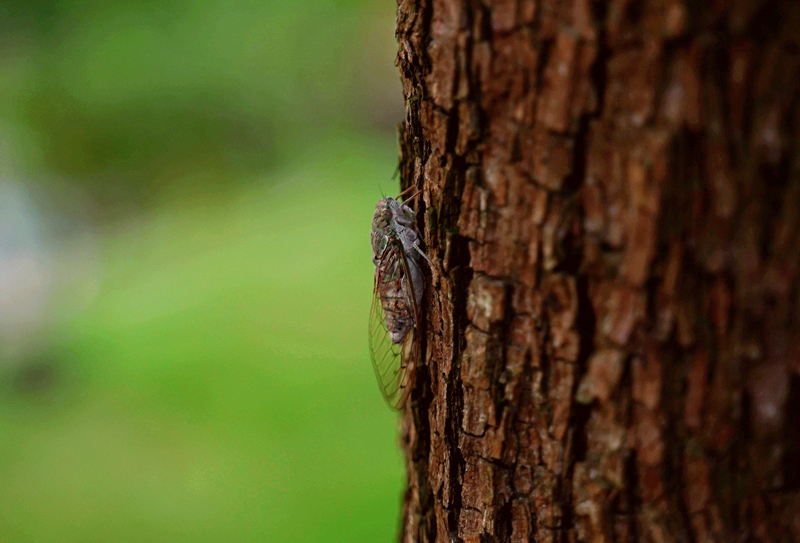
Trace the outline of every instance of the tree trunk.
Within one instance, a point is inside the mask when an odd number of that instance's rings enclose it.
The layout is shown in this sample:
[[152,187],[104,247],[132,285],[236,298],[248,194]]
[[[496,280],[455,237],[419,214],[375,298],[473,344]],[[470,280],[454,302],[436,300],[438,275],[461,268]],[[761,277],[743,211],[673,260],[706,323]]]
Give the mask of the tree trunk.
[[680,0],[399,0],[397,36],[408,118],[400,129],[402,183],[424,189],[418,215],[428,254],[434,259],[424,301],[425,356],[403,418],[402,437],[409,472],[402,528],[402,541],[800,542],[800,41],[800,4],[795,1],[724,0],[697,3]]

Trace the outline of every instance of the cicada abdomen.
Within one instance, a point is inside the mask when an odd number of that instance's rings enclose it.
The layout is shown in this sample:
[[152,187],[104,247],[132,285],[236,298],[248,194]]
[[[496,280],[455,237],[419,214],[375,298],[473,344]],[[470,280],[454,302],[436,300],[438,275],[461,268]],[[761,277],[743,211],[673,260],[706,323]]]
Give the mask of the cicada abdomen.
[[387,402],[397,410],[403,407],[413,386],[419,355],[420,334],[419,330],[420,308],[424,287],[424,280],[420,267],[420,257],[427,258],[419,247],[419,237],[415,224],[415,212],[405,204],[387,196],[378,202],[373,218],[371,238],[375,271],[373,298],[370,316],[369,335],[372,362],[380,388]]

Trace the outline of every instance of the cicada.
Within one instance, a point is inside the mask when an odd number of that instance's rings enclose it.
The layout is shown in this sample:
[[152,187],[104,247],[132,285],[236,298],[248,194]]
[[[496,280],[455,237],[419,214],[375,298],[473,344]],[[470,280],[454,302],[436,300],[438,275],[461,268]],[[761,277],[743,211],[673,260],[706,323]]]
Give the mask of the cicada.
[[406,192],[396,198],[384,197],[377,203],[372,222],[371,241],[375,270],[373,296],[369,325],[369,337],[371,358],[381,392],[388,403],[397,410],[403,407],[413,386],[420,350],[420,311],[424,288],[424,278],[421,268],[421,258],[431,261],[421,248],[419,233],[415,224],[416,213],[405,203],[414,198],[416,194],[403,202],[398,201]]

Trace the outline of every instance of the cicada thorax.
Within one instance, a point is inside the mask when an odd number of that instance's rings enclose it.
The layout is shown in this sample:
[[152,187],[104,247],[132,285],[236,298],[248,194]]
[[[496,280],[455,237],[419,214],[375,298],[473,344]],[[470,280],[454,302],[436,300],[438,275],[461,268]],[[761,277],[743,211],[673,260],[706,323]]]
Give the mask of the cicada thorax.
[[373,220],[371,241],[375,266],[375,276],[372,311],[370,317],[370,344],[373,364],[383,395],[393,407],[400,408],[404,404],[414,380],[414,374],[419,354],[419,311],[424,289],[424,281],[420,266],[419,237],[414,223],[415,213],[408,206],[390,198],[385,198],[378,202]]

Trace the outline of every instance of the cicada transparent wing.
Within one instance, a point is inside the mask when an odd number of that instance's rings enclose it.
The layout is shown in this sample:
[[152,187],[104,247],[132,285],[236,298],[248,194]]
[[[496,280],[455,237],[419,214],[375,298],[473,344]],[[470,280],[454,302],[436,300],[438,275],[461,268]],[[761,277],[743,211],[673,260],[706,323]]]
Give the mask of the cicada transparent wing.
[[369,324],[369,339],[372,362],[381,391],[387,402],[395,409],[402,409],[413,386],[419,351],[418,311],[416,298],[412,286],[412,277],[409,267],[418,265],[405,253],[400,242],[396,238],[387,244],[376,265],[373,296]]

